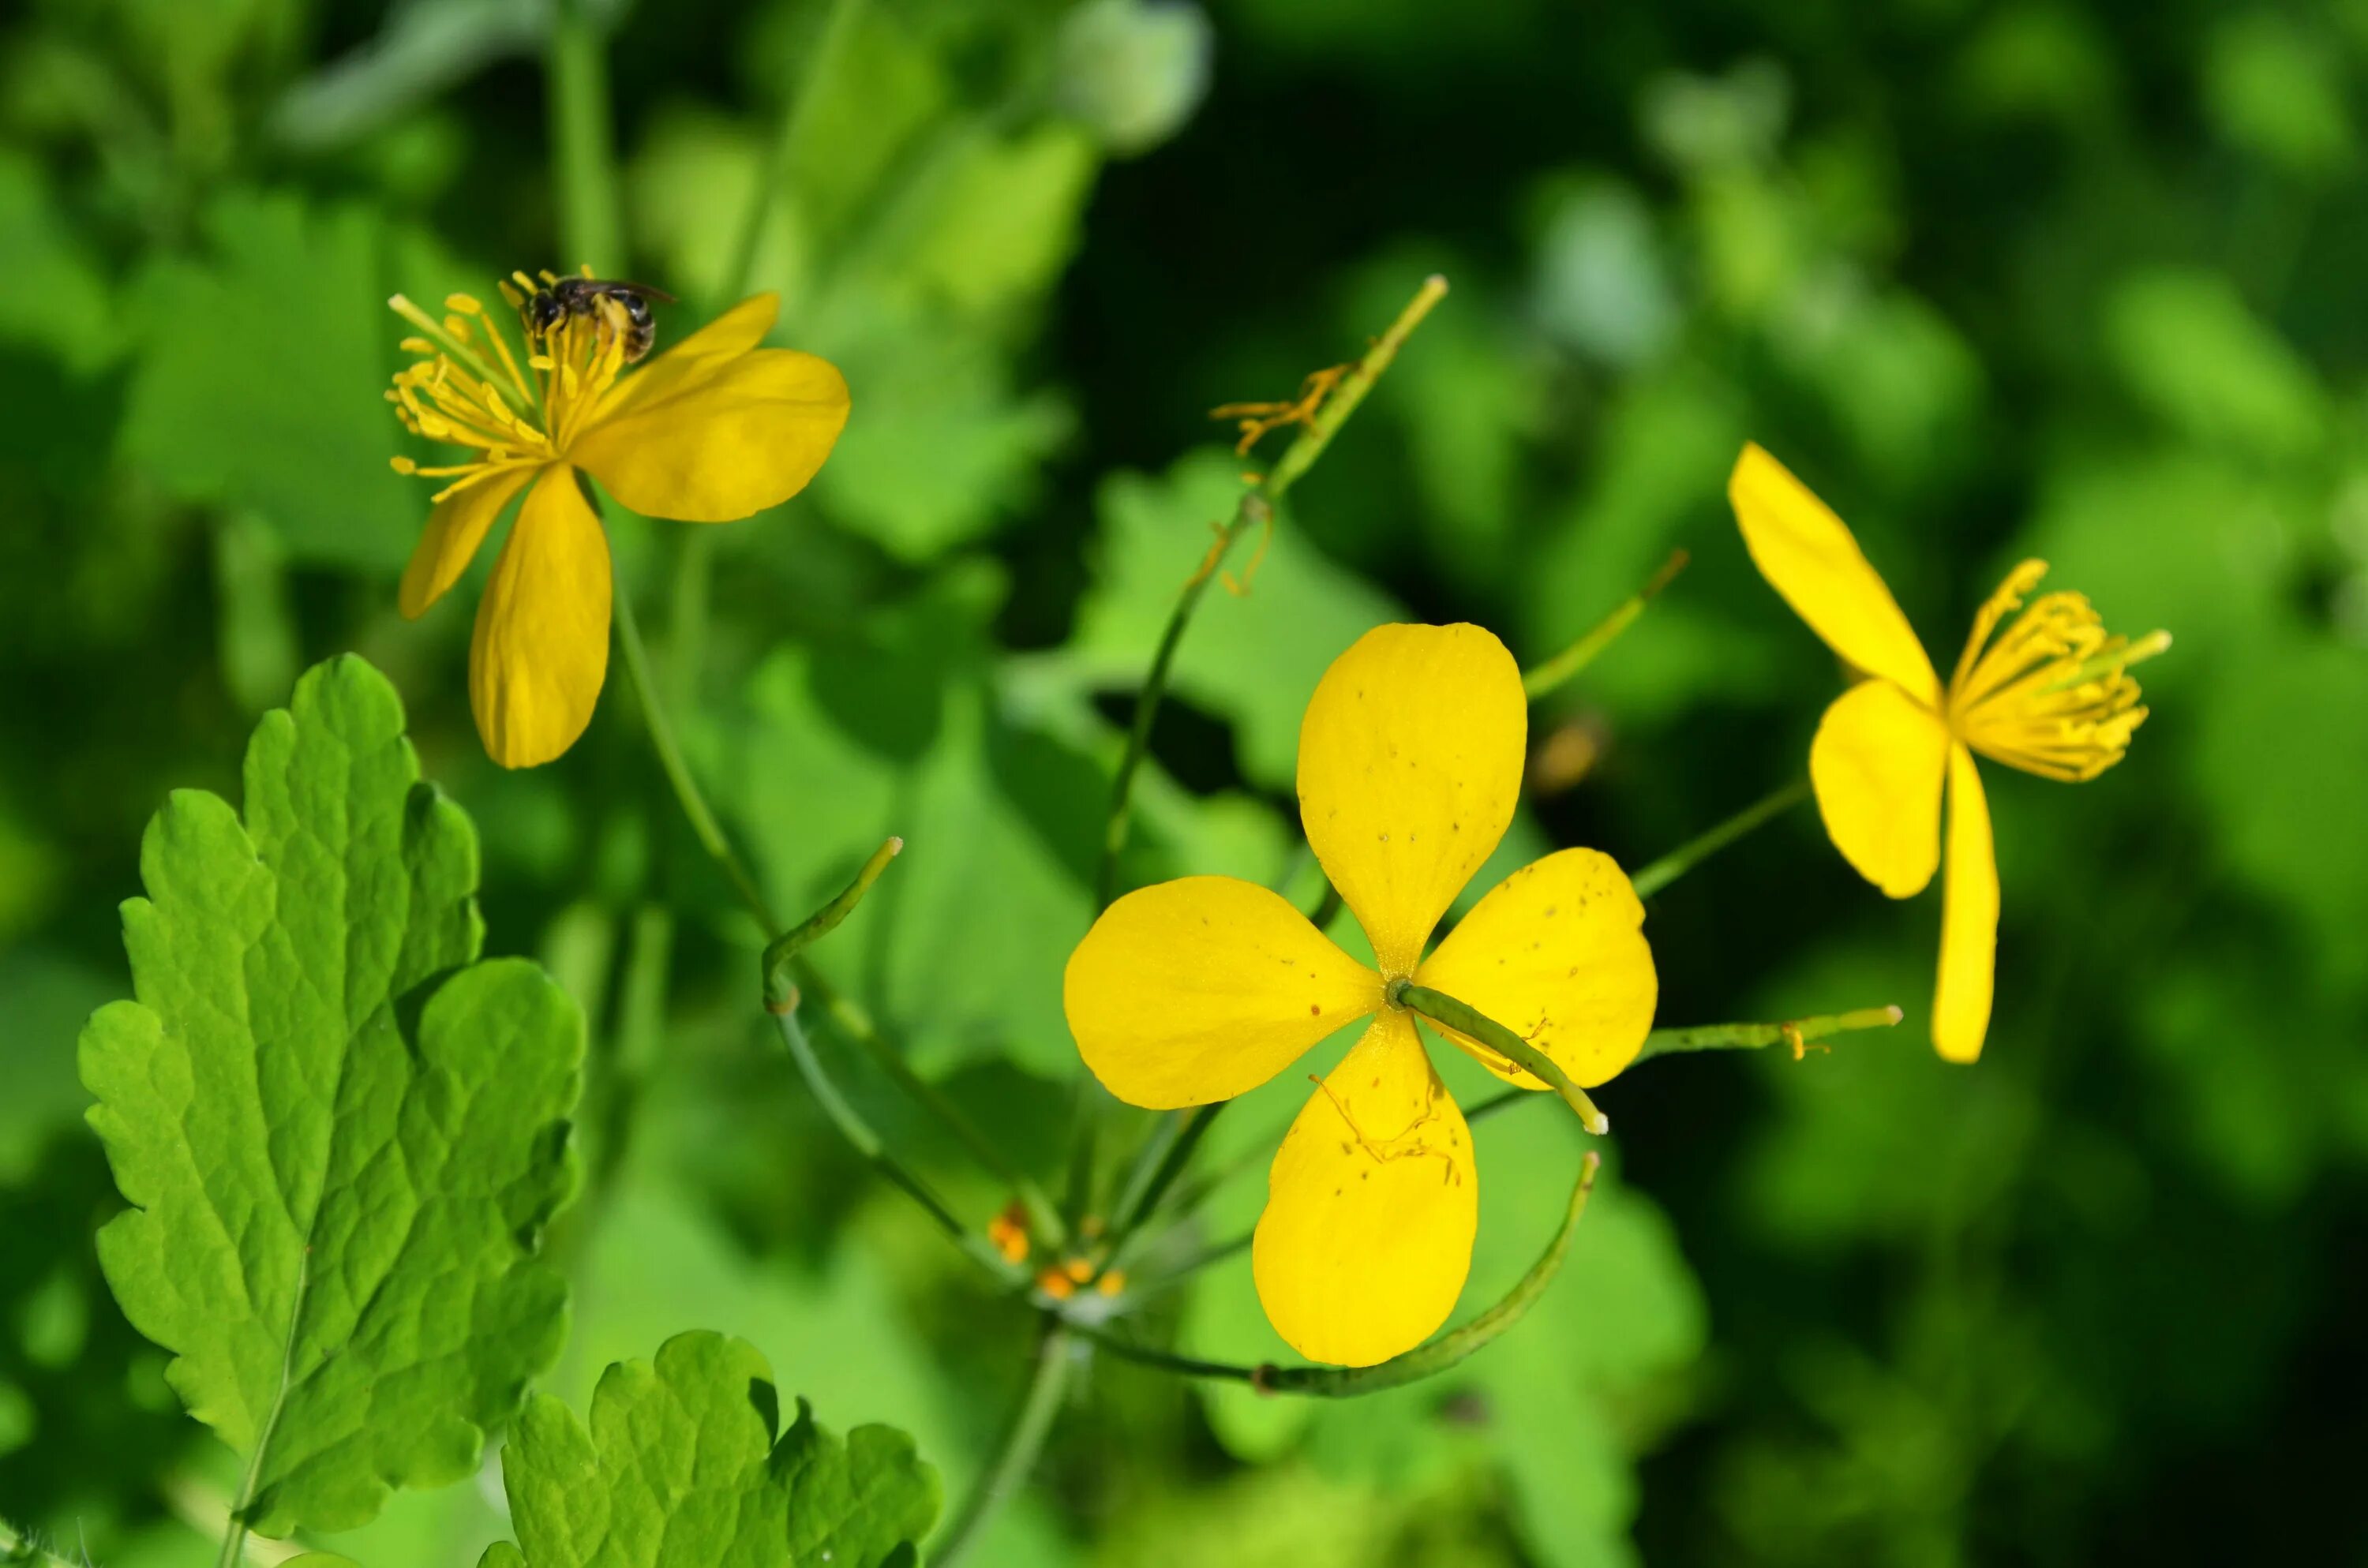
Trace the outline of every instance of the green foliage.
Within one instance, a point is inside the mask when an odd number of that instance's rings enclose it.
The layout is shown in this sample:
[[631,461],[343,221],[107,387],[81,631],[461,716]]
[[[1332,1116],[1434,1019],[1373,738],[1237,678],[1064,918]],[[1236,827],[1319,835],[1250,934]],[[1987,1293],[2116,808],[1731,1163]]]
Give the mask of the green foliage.
[[441,1484],[474,1468],[484,1441],[557,1352],[564,1320],[564,1281],[534,1257],[537,1236],[576,1184],[565,1119],[577,1098],[583,1028],[575,1005],[528,963],[477,959],[476,845],[466,816],[420,780],[394,690],[365,663],[348,656],[309,672],[288,710],[266,716],[246,755],[245,817],[206,792],[181,791],[150,824],[141,861],[149,896],[123,906],[138,1000],[102,1007],[82,1037],[82,1078],[100,1102],[90,1114],[131,1209],[100,1233],[108,1282],[135,1326],[176,1354],[166,1376],[190,1411],[248,1458],[241,1505],[263,1534],[365,1523],[394,1486]]
[[[1205,412],[1341,362],[1437,269],[1453,289],[1280,517],[1253,572],[1247,542],[1181,643],[1121,881],[1225,872],[1318,907],[1290,786],[1309,687],[1381,619],[1476,620],[1530,665],[1568,645],[1675,551],[1685,574],[1531,725],[1541,766],[1499,858],[1476,881],[1555,846],[1599,846],[1634,867],[1798,772],[1841,673],[1750,567],[1721,486],[1755,438],[1849,520],[1945,667],[1969,616],[2018,559],[2122,631],[2160,627],[2128,760],[2063,788],[1991,769],[2003,887],[1998,1015],[1969,1071],[1923,1045],[1938,895],[1884,901],[1850,873],[1805,807],[1702,865],[1647,910],[1666,1027],[1899,1003],[1907,1020],[1804,1059],[1671,1057],[1602,1086],[1610,1164],[1564,1275],[1518,1327],[1446,1379],[1351,1405],[1192,1388],[1097,1353],[1074,1368],[1053,1441],[963,1568],[1926,1563],[2362,1556],[2362,1524],[2331,1459],[2361,1449],[2362,1171],[2368,1168],[2368,6],[1688,1],[1601,12],[1547,0],[50,0],[0,16],[0,1515],[71,1562],[193,1568],[215,1557],[268,1415],[301,1256],[313,1357],[267,1445],[264,1504],[364,1568],[462,1568],[512,1532],[494,1452],[526,1379],[598,1460],[601,1369],[693,1328],[783,1356],[783,1383],[849,1419],[894,1421],[966,1493],[997,1443],[1039,1315],[997,1294],[848,1148],[767,1040],[758,941],[645,758],[640,707],[612,666],[598,716],[568,757],[529,774],[484,760],[466,700],[472,585],[407,624],[392,604],[433,488],[388,472],[397,289],[431,307],[513,267],[564,267],[567,210],[543,82],[555,18],[587,24],[606,69],[628,275],[678,295],[658,330],[677,342],[742,286],[779,292],[776,341],[846,371],[854,414],[816,483],[767,517],[697,530],[606,520],[692,770],[786,920],[832,894],[890,835],[907,842],[857,915],[812,951],[894,1051],[1058,1203],[1067,1199],[1076,1056],[1062,1022],[1062,966],[1090,915],[1110,774],[1175,595],[1287,431],[1243,459]],[[1217,1122],[1183,1181],[1239,1173],[1134,1260],[1114,1326],[1230,1361],[1283,1359],[1244,1256],[1163,1284],[1160,1272],[1247,1233],[1307,1085],[1286,1073]],[[791,1459],[875,1558],[921,1529],[924,1486],[893,1437],[849,1437],[686,1383],[747,1454]],[[1549,1106],[1477,1125],[1481,1250],[1458,1319],[1515,1279],[1550,1232],[1581,1145]],[[1013,1196],[820,1008],[815,1050],[883,1140],[977,1231]],[[264,723],[286,767],[244,790],[237,744],[302,669],[359,649],[401,692],[426,768],[458,809],[412,781],[391,696],[347,667]],[[92,1031],[102,1122],[139,1209],[119,1211],[74,1058],[89,1011],[128,991],[112,910],[157,813],[131,992]],[[1105,1107],[1078,1204],[1102,1221],[1156,1118]]]
[[915,1458],[909,1438],[884,1426],[858,1427],[844,1443],[816,1425],[803,1399],[793,1428],[775,1445],[780,1403],[767,1362],[746,1342],[702,1331],[681,1335],[663,1345],[653,1361],[611,1365],[594,1392],[589,1429],[559,1399],[538,1394],[528,1404],[506,1457],[504,1475],[519,1546],[498,1542],[485,1552],[484,1568],[750,1568],[830,1563],[869,1568],[916,1562],[913,1549],[939,1511],[936,1472]]

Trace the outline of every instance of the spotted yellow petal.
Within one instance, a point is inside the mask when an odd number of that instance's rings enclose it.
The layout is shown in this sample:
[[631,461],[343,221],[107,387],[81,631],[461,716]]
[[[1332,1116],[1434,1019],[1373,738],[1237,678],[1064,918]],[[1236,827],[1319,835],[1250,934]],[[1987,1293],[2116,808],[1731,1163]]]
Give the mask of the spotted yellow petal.
[[487,532],[504,508],[537,472],[536,468],[523,467],[494,471],[438,502],[402,577],[398,602],[402,615],[412,619],[423,615],[466,571]]
[[1451,1313],[1467,1276],[1477,1216],[1477,1183],[1469,1129],[1420,1044],[1410,1015],[1395,1008],[1384,1011],[1309,1100],[1288,1133],[1271,1166],[1268,1201],[1256,1230],[1252,1259],[1258,1294],[1272,1325],[1286,1342],[1311,1360],[1348,1366],[1376,1364],[1420,1345]]
[[827,459],[847,421],[850,406],[848,387],[837,367],[815,356],[789,350],[759,349],[734,356],[704,355],[683,361],[678,374],[657,372],[632,379],[653,389],[613,398],[570,444],[567,456],[594,475],[621,504],[646,516],[694,522],[732,521],[779,504],[803,489]]
[[1284,899],[1266,889],[1236,879],[1201,875],[1130,892],[1105,911],[1070,958],[1064,979],[1064,1007],[1084,1061],[1113,1095],[1136,1106],[1167,1108],[1221,1101],[1262,1084],[1326,1036],[1381,1006],[1380,977],[1339,949]]
[[564,753],[588,724],[606,674],[611,603],[610,557],[603,530],[565,464],[547,468],[529,491],[481,600],[471,652],[471,694],[479,731],[490,756],[506,768],[535,766]]
[[1494,635],[1474,625],[1385,625],[1369,632],[1335,661],[1319,683],[1304,717],[1298,763],[1298,793],[1304,833],[1334,886],[1362,925],[1385,977],[1411,973],[1433,926],[1503,835],[1518,800],[1526,742],[1527,703],[1515,661]]
[[1730,479],[1729,493],[1749,553],[1770,583],[1839,655],[1862,671],[1895,682],[1929,707],[1938,707],[1941,688],[1929,658],[1888,590],[1842,521],[1785,467],[1756,444],[1747,444]]
[[1830,837],[1853,868],[1894,899],[1910,897],[1927,886],[1939,862],[1941,789],[1952,742],[1940,719],[1886,679],[1870,679],[1851,687],[1827,708],[1813,743],[1809,768],[1818,804]]
[[[1657,977],[1642,926],[1644,911],[1626,876],[1609,857],[1588,848],[1558,851],[1516,871],[1484,897],[1420,967],[1417,983],[1463,1001],[1538,1047],[1583,1087],[1612,1079],[1633,1060],[1651,1029],[1657,996]],[[1474,1041],[1443,1030],[1502,1078],[1526,1088],[1548,1085]]]
[[1952,1062],[1972,1062],[1981,1054],[1992,1006],[1999,890],[1989,812],[1974,756],[1965,745],[1954,744],[1949,757],[1950,803],[1941,952],[1933,1016],[1933,1042],[1941,1056]]

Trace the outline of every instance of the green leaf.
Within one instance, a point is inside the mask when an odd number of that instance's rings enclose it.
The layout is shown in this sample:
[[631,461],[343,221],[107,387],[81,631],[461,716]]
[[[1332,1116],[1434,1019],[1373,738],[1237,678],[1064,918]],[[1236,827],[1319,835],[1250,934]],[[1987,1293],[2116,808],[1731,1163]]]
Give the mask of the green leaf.
[[705,1331],[678,1335],[661,1347],[654,1362],[630,1361],[610,1365],[594,1393],[589,1430],[559,1399],[542,1394],[531,1400],[504,1456],[504,1477],[520,1547],[499,1542],[486,1551],[480,1568],[787,1568],[791,1563],[867,1568],[916,1562],[913,1545],[933,1524],[939,1506],[937,1472],[915,1456],[911,1438],[884,1426],[860,1426],[843,1443],[815,1424],[803,1399],[796,1426],[775,1446],[779,1397],[764,1357],[740,1339]]
[[12,150],[0,154],[0,275],[9,281],[0,292],[0,342],[27,344],[51,353],[78,373],[96,369],[111,358],[118,345],[113,303],[101,267],[68,224],[38,164]]
[[344,655],[306,674],[290,708],[265,716],[245,757],[245,820],[215,795],[178,791],[150,824],[141,859],[148,896],[122,908],[137,996],[96,1013],[81,1039],[81,1076],[100,1103],[88,1113],[131,1209],[105,1226],[98,1245],[107,1278],[133,1325],[176,1355],[166,1375],[191,1412],[247,1457],[246,1517],[265,1535],[366,1523],[394,1486],[444,1483],[474,1470],[485,1434],[515,1410],[527,1381],[552,1362],[564,1332],[564,1282],[533,1256],[541,1227],[572,1193],[576,1175],[564,1120],[577,1098],[584,1032],[576,1006],[529,963],[507,959],[477,963],[476,839],[464,814],[419,780],[394,689],[361,659]]
[[2118,283],[2105,306],[2104,342],[2110,356],[2133,395],[2176,430],[2199,441],[2271,460],[2293,460],[2314,450],[2324,437],[2327,424],[2326,398],[2309,365],[2274,327],[2260,319],[2228,278],[2204,270],[2159,267],[2135,273]]
[[778,1460],[793,1496],[788,1532],[792,1563],[830,1564],[835,1568],[881,1568],[898,1562],[911,1562],[909,1545],[924,1538],[939,1514],[941,1499],[938,1471],[917,1457],[912,1437],[894,1427],[874,1424],[853,1428],[843,1442],[814,1421],[807,1401],[798,1400],[798,1421],[782,1442]]
[[486,1552],[483,1564],[525,1562],[540,1568],[762,1568],[784,1562],[789,1493],[771,1457],[778,1404],[769,1369],[754,1346],[722,1335],[695,1331],[666,1341],[653,1362],[627,1361],[610,1366],[594,1392],[589,1430],[559,1399],[541,1393],[530,1399],[505,1451],[503,1471],[519,1548],[499,1543]]
[[362,207],[312,208],[292,196],[228,191],[204,213],[205,251],[152,262],[132,289],[131,315],[139,350],[121,434],[125,453],[181,500],[249,509],[273,525],[295,560],[390,571],[401,565],[427,515],[430,485],[393,473],[387,460],[406,445],[382,397],[404,330],[384,305],[397,289],[428,302],[468,282],[446,261]]
[[783,647],[755,673],[738,790],[757,860],[784,907],[811,909],[844,888],[863,856],[893,834],[906,840],[895,868],[858,915],[813,953],[816,964],[881,1013],[923,1071],[999,1051],[1046,1075],[1071,1071],[1076,1060],[1060,1008],[1059,972],[1092,913],[1086,887],[1103,787],[1090,764],[1039,734],[1007,723],[985,677],[984,626],[1002,588],[976,571],[950,571],[906,604],[875,616],[851,648]]

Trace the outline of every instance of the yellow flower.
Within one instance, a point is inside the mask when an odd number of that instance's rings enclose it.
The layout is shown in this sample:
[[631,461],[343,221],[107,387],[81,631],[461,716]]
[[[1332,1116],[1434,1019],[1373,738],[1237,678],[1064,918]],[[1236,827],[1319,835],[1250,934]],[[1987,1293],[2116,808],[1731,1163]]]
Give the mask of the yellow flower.
[[[1494,849],[1513,815],[1521,780],[1528,709],[1516,664],[1497,639],[1476,626],[1388,626],[1370,631],[1329,667],[1306,709],[1300,741],[1297,791],[1307,841],[1373,947],[1377,969],[1352,960],[1278,894],[1245,881],[1201,875],[1133,892],[1106,911],[1073,955],[1064,976],[1065,1012],[1086,1062],[1115,1096],[1161,1109],[1216,1102],[1259,1085],[1344,1024],[1372,1015],[1373,1022],[1302,1110],[1277,1154],[1253,1252],[1258,1292],[1277,1332],[1311,1360],[1370,1366],[1419,1345],[1452,1312],[1468,1270],[1476,1219],[1476,1174],[1467,1125],[1429,1061],[1412,1014],[1387,1000],[1386,986],[1403,977],[1452,995],[1522,1035],[1584,1086],[1606,1082],[1633,1060],[1650,1028],[1657,985],[1636,895],[1611,858],[1587,848],[1555,852],[1505,879],[1425,958],[1431,930]],[[1449,1036],[1502,1078],[1530,1089],[1546,1085],[1474,1041]]]
[[1978,612],[1968,642],[1946,689],[1901,611],[1840,519],[1768,452],[1747,444],[1730,480],[1730,494],[1748,551],[1767,579],[1838,655],[1866,676],[1827,708],[1813,743],[1809,770],[1827,834],[1853,868],[1892,898],[1908,898],[1927,886],[1941,858],[1943,788],[1949,801],[1942,933],[1931,1034],[1937,1051],[1949,1061],[1972,1062],[1980,1054],[1991,1009],[1998,890],[1990,821],[1974,753],[2044,778],[2068,781],[2090,779],[2120,760],[2146,710],[2125,667],[2169,645],[2160,631],[2136,642],[2107,634],[2089,600],[2074,592],[2042,595],[1993,642],[1991,637],[2048,569],[2035,559],[2018,565]]
[[[562,755],[586,728],[605,676],[612,593],[608,541],[575,472],[589,472],[622,505],[643,515],[700,523],[735,520],[780,503],[805,486],[828,456],[848,415],[849,395],[838,369],[814,355],[757,347],[774,324],[779,297],[768,293],[746,300],[632,374],[624,376],[624,320],[614,301],[601,301],[598,313],[572,315],[545,339],[529,335],[524,366],[478,301],[453,294],[440,324],[400,295],[389,303],[424,333],[403,345],[418,358],[395,375],[388,397],[412,434],[468,449],[465,460],[427,469],[400,457],[395,469],[447,480],[402,581],[399,606],[406,618],[419,617],[464,573],[495,519],[522,490],[527,496],[481,600],[471,649],[471,705],[488,754],[505,767],[534,766]],[[501,291],[515,309],[525,297],[504,281]],[[518,273],[517,285],[530,293],[535,281]]]

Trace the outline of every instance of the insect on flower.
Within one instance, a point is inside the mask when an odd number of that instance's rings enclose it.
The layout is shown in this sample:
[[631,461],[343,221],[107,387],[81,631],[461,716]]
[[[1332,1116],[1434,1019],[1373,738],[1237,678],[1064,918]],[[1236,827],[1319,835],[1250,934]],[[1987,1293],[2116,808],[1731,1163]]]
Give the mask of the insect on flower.
[[814,355],[761,347],[779,312],[776,294],[750,297],[628,376],[622,372],[648,344],[646,299],[665,297],[640,286],[518,273],[500,285],[524,341],[523,354],[495,315],[471,295],[450,295],[440,320],[398,294],[389,304],[416,330],[402,346],[416,359],[396,373],[387,397],[412,435],[461,449],[457,460],[431,467],[396,456],[394,469],[445,481],[400,585],[401,612],[417,619],[459,580],[511,501],[525,496],[478,608],[469,665],[472,710],[487,753],[505,767],[534,766],[564,754],[586,727],[605,679],[612,597],[609,541],[577,477],[586,474],[630,511],[692,523],[732,521],[780,504],[804,488],[830,454],[850,412],[848,388],[837,369]]
[[[1346,1024],[1371,1017],[1360,1039],[1311,1095],[1275,1156],[1252,1254],[1258,1296],[1279,1334],[1312,1360],[1373,1365],[1418,1346],[1451,1312],[1468,1272],[1477,1220],[1477,1167],[1467,1122],[1431,1062],[1413,1014],[1392,997],[1402,978],[1451,994],[1513,1030],[1583,1086],[1608,1081],[1634,1059],[1650,1028],[1658,988],[1637,897],[1621,868],[1594,849],[1562,849],[1510,874],[1426,955],[1432,931],[1510,824],[1521,785],[1529,705],[1513,658],[1496,637],[1479,627],[1386,625],[1369,632],[1333,664],[1313,695],[1301,728],[1297,791],[1308,844],[1372,943],[1374,965],[1352,959],[1274,892],[1231,877],[1196,876],[1141,889],[1113,903],[1074,952],[1064,973],[1064,1007],[1086,1063],[1120,1099],[1156,1109],[1214,1103],[1257,1087]],[[1548,1085],[1477,1041],[1440,1032],[1507,1082],[1535,1090]]]
[[655,342],[655,324],[650,307],[652,302],[673,303],[674,296],[643,284],[582,277],[559,278],[545,272],[542,287],[529,295],[521,311],[531,339],[543,344],[571,316],[615,325],[605,305],[612,301],[620,316],[624,363],[635,364],[647,356]]
[[1952,676],[1945,687],[1899,608],[1843,522],[1780,462],[1756,445],[1747,445],[1730,479],[1730,494],[1748,549],[1765,577],[1838,655],[1866,676],[1827,707],[1811,748],[1810,778],[1829,837],[1854,869],[1895,900],[1920,892],[1942,862],[1942,796],[1949,801],[1942,930],[1931,1033],[1936,1051],[1952,1062],[1978,1058],[1991,1015],[1999,891],[1989,812],[1974,756],[2066,783],[2091,779],[2119,762],[2147,711],[2127,667],[2168,648],[2170,635],[2159,631],[2137,640],[2108,635],[2095,608],[2078,593],[2055,592],[2023,602],[2048,569],[2043,561],[2021,562],[1981,608]]

